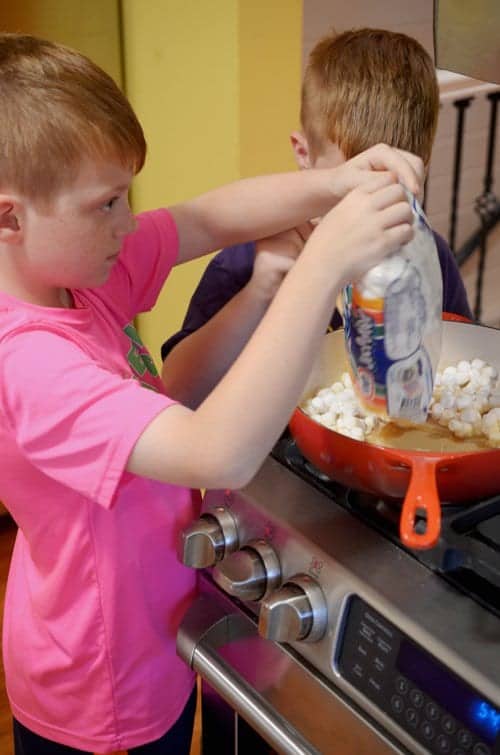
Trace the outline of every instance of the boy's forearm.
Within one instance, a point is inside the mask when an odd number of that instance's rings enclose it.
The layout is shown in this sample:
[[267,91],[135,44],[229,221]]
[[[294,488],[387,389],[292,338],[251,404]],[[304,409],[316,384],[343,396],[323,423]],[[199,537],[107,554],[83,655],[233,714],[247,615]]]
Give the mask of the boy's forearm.
[[[246,347],[214,389],[195,411],[190,413],[181,405],[170,407],[153,420],[139,439],[131,455],[127,468],[131,473],[192,487],[239,487],[249,480],[285,426],[294,403],[302,390],[330,314],[330,306],[336,292],[335,276],[325,284],[324,269],[308,264],[304,270],[292,270],[283,285],[289,292],[283,297],[279,291]],[[307,301],[306,312],[302,312],[296,305],[297,300]]]
[[170,208],[178,226],[180,241],[179,262],[183,262],[222,247],[269,236],[325,213],[341,198],[336,195],[331,170],[314,170],[255,177],[241,180],[214,190],[183,204]]
[[298,225],[315,217],[323,215],[350,191],[356,187],[371,182],[374,171],[388,171],[392,180],[396,178],[412,192],[417,195],[423,182],[423,165],[420,159],[401,150],[394,150],[386,145],[376,145],[334,169],[318,169],[256,177],[242,180],[214,190],[184,204],[170,208],[178,226],[180,242],[178,262],[186,261],[221,247],[265,237]]
[[[224,380],[209,396],[202,409],[209,415],[219,413],[223,407],[229,416],[239,417],[239,439],[249,461],[253,451],[258,456],[273,432],[279,434],[289,418],[291,397],[299,395],[304,384],[333,310],[337,287],[335,274],[326,282],[324,271],[299,264],[284,281],[283,290],[270,305],[269,314],[260,324],[249,342],[247,347]],[[296,305],[296,300],[304,300],[304,310]],[[233,438],[230,445],[238,442]]]

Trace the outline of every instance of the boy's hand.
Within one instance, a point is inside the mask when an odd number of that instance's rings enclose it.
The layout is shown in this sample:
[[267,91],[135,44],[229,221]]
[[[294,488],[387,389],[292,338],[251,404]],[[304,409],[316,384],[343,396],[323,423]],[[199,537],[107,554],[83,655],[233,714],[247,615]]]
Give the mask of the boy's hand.
[[425,175],[424,164],[420,158],[406,151],[391,147],[385,144],[378,144],[361,153],[333,170],[333,192],[339,199],[345,196],[349,191],[370,181],[374,171],[390,174],[403,184],[411,192],[417,196],[422,193]]
[[413,214],[404,189],[391,172],[383,171],[369,173],[369,178],[361,183],[354,189],[323,218],[313,233],[304,253],[318,255],[317,263],[335,272],[339,287],[357,279],[386,256],[411,240],[413,236]]
[[312,232],[313,226],[307,222],[297,227],[258,241],[255,246],[256,252],[252,276],[248,284],[260,299],[270,302],[276,293],[284,278],[295,262]]

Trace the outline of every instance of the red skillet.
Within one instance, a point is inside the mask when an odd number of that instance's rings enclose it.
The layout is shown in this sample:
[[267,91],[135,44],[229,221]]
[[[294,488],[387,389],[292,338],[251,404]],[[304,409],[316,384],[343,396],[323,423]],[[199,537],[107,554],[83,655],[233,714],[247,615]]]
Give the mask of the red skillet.
[[[314,421],[298,407],[290,420],[290,431],[303,455],[313,464],[333,479],[347,486],[391,499],[403,499],[400,526],[400,537],[408,547],[420,549],[433,547],[439,539],[441,524],[441,506],[453,503],[472,503],[478,499],[500,492],[500,449],[480,448],[474,443],[449,437],[437,439],[419,431],[402,431],[396,441],[392,437],[390,446],[355,440],[327,428]],[[500,370],[500,330],[461,322],[444,322],[440,369],[464,359],[482,358]],[[331,385],[347,368],[343,331],[336,331],[325,336],[324,345],[311,373],[303,398],[311,397],[319,388]],[[427,523],[425,533],[418,533],[415,528],[417,512],[425,512]]]

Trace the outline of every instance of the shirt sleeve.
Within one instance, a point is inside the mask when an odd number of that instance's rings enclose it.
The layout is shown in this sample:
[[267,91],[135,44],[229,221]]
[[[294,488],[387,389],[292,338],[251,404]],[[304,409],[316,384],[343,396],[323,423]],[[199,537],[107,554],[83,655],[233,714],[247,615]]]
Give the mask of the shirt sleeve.
[[248,282],[252,274],[255,255],[255,247],[253,242],[226,248],[213,257],[206,269],[191,299],[187,312],[180,330],[163,343],[161,350],[161,356],[163,361],[174,347],[187,336],[200,328],[207,322],[235,296]]
[[168,276],[177,260],[179,247],[177,228],[174,220],[168,209],[159,209],[136,215],[137,229],[125,238],[118,260],[107,283],[99,289],[99,297],[111,300],[113,309],[122,313],[124,320],[131,320],[139,313],[148,311],[153,307]]
[[466,290],[455,258],[446,241],[438,234],[434,232],[442,273],[443,287],[443,311],[463,316],[472,320],[473,316],[468,302]]
[[112,505],[117,486],[124,472],[130,453],[146,426],[163,410],[174,402],[164,395],[143,387],[134,378],[122,376],[96,364],[78,345],[56,333],[44,330],[16,332],[2,344],[0,385],[4,430],[11,434],[17,446],[26,459],[40,471],[54,480],[107,507]]

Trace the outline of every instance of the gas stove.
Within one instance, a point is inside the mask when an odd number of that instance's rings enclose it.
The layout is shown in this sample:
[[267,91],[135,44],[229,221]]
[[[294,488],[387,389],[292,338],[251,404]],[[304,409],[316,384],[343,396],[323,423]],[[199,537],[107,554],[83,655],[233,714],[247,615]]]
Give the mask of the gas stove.
[[[290,436],[284,435],[273,450],[272,456],[296,474],[378,531],[399,547],[491,611],[500,617],[500,494],[486,500],[472,501],[466,505],[446,505],[442,507],[442,520],[441,537],[435,548],[423,550],[410,550],[402,544],[399,534],[399,521],[401,506],[399,502],[381,499],[371,494],[345,488],[330,479],[305,459]],[[416,526],[426,527],[423,518]]]
[[288,436],[283,437],[251,483],[239,491],[209,491],[205,496],[202,518],[185,532],[181,546],[183,562],[203,569],[201,602],[192,606],[181,627],[178,643],[179,653],[277,752],[298,754],[449,753],[453,755],[500,755],[500,498],[460,507],[444,506],[442,534],[437,547],[426,551],[407,551],[398,536],[399,504],[343,488],[309,466]]

